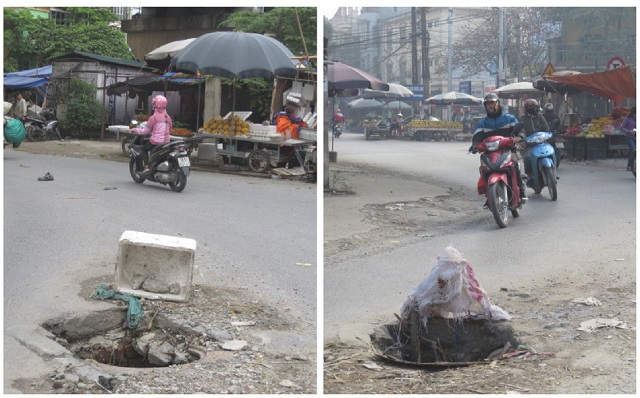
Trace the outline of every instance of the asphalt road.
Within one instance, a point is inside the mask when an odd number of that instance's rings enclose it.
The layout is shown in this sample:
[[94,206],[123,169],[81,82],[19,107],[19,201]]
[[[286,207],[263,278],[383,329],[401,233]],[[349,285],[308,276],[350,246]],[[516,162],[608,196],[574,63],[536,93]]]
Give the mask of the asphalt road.
[[[119,238],[125,230],[184,237],[197,240],[193,284],[245,288],[257,294],[268,304],[287,310],[309,328],[309,339],[315,341],[316,319],[316,279],[318,263],[316,229],[317,185],[298,181],[264,179],[205,172],[192,172],[185,190],[178,194],[159,184],[145,183],[141,185],[132,182],[126,163],[99,160],[32,154],[20,151],[4,150],[4,372],[5,392],[11,392],[10,382],[17,377],[35,376],[46,371],[46,360],[18,342],[14,337],[32,333],[44,320],[69,313],[96,310],[107,304],[91,302],[79,296],[81,284],[92,278],[113,275],[117,258]],[[38,181],[47,171],[54,176],[54,181]]]
[[[440,231],[427,231],[434,236],[427,241],[415,239],[414,234],[400,241],[395,249],[382,251],[365,248],[352,253],[325,258],[324,289],[325,342],[335,337],[370,332],[373,324],[389,320],[418,283],[431,269],[437,256],[451,243],[473,266],[483,288],[489,292],[505,287],[525,287],[549,279],[593,278],[609,269],[621,269],[615,259],[625,258],[631,261],[631,269],[635,269],[636,217],[636,183],[630,172],[625,171],[626,159],[617,158],[590,162],[565,162],[559,168],[558,201],[552,202],[545,190],[542,195],[535,195],[528,189],[531,199],[524,207],[518,219],[511,219],[508,228],[498,229],[489,211],[481,211],[482,198],[478,198],[474,221],[459,225],[452,225]],[[468,142],[426,142],[365,140],[361,134],[345,133],[333,143],[339,162],[370,165],[394,171],[421,180],[438,187],[437,195],[449,187],[474,196],[478,177],[479,155],[467,155]],[[388,202],[369,193],[385,191],[385,187],[377,186],[367,189],[365,182],[353,200],[360,200],[360,206]],[[417,200],[431,195],[419,183],[413,192],[410,187],[401,193],[403,200]],[[325,231],[329,230],[331,222],[341,222],[339,215],[325,218]],[[339,213],[339,207],[328,209],[325,200],[325,212]]]

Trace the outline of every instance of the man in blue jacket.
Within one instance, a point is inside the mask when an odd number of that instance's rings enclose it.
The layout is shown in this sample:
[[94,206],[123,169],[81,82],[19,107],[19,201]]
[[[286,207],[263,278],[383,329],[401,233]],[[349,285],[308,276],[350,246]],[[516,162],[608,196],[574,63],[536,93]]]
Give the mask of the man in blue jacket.
[[[487,137],[492,135],[509,136],[513,133],[518,133],[514,138],[515,143],[521,141],[526,137],[524,130],[522,132],[522,124],[519,123],[516,117],[508,113],[503,113],[501,105],[497,94],[493,93],[489,93],[485,97],[483,102],[487,116],[478,121],[477,127],[472,138],[472,148]],[[513,160],[516,165],[516,171],[518,183],[520,187],[520,196],[524,203],[528,200],[525,191],[525,186],[522,179],[519,162],[513,153]]]

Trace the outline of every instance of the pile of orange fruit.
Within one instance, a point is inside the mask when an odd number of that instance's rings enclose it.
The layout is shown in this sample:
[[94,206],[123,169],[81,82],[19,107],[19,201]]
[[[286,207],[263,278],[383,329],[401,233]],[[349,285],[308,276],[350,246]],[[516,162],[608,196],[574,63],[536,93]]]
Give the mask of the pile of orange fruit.
[[249,123],[245,121],[238,115],[232,115],[225,119],[218,115],[206,122],[202,128],[203,132],[228,136],[236,136],[241,135],[246,136],[250,136],[249,127]]

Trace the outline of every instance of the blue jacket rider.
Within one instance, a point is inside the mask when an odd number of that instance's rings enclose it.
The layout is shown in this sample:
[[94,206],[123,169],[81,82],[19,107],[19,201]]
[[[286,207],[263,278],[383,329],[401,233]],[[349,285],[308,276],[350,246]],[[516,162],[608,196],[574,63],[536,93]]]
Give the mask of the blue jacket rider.
[[[489,136],[495,135],[510,136],[511,132],[519,123],[516,117],[510,114],[502,112],[502,108],[497,94],[493,93],[489,93],[485,97],[483,102],[487,116],[478,121],[477,127],[472,138],[472,148],[478,143],[482,141]],[[515,157],[514,160],[518,183],[520,187],[520,195],[523,202],[527,202],[528,198],[525,192],[525,186],[522,180],[519,163]],[[526,137],[524,131],[520,130],[515,138],[516,143],[522,140]],[[499,129],[509,129],[502,132],[492,132]],[[484,207],[488,207],[486,203]]]

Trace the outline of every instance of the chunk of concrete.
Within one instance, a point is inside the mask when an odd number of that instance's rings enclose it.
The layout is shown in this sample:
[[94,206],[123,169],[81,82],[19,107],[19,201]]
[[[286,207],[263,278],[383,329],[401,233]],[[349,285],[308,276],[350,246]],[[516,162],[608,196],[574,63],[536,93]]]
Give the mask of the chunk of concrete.
[[[188,302],[193,274],[196,243],[193,239],[132,231],[125,231],[122,235],[119,242],[119,250],[115,273],[115,280],[116,288],[119,292],[133,296],[150,299],[158,299],[181,302]],[[165,293],[161,293],[144,290],[146,280],[152,281],[156,284],[171,286],[171,290],[167,289]]]

